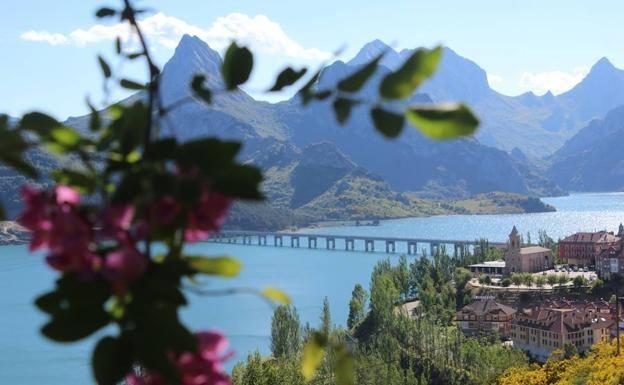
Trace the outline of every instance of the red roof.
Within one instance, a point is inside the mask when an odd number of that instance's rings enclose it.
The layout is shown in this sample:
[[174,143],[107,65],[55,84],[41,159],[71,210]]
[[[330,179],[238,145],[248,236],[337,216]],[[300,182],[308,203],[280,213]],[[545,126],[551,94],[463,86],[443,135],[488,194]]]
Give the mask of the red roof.
[[604,231],[600,231],[598,232],[579,232],[571,235],[563,239],[561,242],[578,243],[610,243],[619,241],[620,239],[612,233]]

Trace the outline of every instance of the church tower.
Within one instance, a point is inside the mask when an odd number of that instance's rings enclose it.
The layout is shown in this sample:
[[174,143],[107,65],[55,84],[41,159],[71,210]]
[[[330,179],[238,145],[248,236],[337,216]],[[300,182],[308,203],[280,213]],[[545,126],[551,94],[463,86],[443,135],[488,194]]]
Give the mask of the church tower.
[[621,238],[624,237],[624,225],[621,223],[620,222],[619,229],[617,235],[617,236]]
[[510,250],[519,250],[521,247],[521,238],[519,233],[517,230],[516,226],[514,225],[510,234],[509,235],[508,245]]

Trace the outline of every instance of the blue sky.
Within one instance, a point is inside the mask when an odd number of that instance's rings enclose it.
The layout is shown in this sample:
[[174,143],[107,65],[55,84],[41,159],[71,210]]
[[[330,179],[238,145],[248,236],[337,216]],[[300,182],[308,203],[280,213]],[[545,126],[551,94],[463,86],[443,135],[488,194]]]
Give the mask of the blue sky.
[[[181,32],[197,32],[219,50],[231,36],[242,39],[260,53],[250,90],[264,88],[276,72],[286,63],[317,65],[329,53],[345,46],[343,58],[351,58],[365,42],[378,38],[401,49],[443,43],[487,70],[492,87],[505,94],[514,95],[530,90],[540,93],[550,89],[559,94],[574,85],[600,57],[607,56],[617,67],[624,67],[624,29],[621,25],[624,2],[607,0],[592,3],[582,0],[486,0],[385,1],[343,0],[288,1],[276,0],[231,0],[218,2],[202,0],[144,0],[139,3],[156,11],[147,15],[151,37],[158,61],[163,65],[172,53],[176,40]],[[59,2],[44,0],[23,0],[6,4],[0,16],[0,74],[0,111],[16,115],[35,108],[50,112],[61,118],[85,113],[84,97],[89,94],[94,101],[101,101],[101,84],[95,56],[98,52],[112,57],[110,36],[117,30],[94,18],[93,13],[102,2],[87,0],[66,0]],[[131,77],[140,73],[136,67],[126,65],[124,69]],[[108,0],[108,5],[116,5],[115,0]]]

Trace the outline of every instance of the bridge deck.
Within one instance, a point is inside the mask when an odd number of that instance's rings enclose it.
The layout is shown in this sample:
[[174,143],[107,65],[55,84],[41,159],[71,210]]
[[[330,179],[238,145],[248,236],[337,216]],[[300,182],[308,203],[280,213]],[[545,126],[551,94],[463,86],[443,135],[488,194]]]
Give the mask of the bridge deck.
[[[263,236],[268,236],[310,238],[321,238],[351,240],[363,240],[387,242],[423,243],[436,244],[462,244],[471,245],[476,243],[476,241],[464,240],[440,239],[415,238],[393,237],[358,235],[330,234],[307,233],[289,232],[273,232],[251,231],[222,231],[219,236],[222,237]],[[492,246],[497,246],[506,245],[503,242],[488,242]]]

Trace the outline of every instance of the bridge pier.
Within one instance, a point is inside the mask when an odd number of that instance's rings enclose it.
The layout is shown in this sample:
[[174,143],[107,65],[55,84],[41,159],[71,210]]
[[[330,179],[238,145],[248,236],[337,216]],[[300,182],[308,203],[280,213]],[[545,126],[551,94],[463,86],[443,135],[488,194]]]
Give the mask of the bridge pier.
[[375,249],[374,244],[374,240],[366,239],[365,240],[365,250],[366,252],[370,251],[374,251]]
[[436,255],[440,248],[440,245],[437,243],[430,243],[430,255],[432,256]]
[[[283,239],[281,235],[275,235],[274,238],[274,246],[278,246],[282,247],[283,245]],[[279,240],[279,244],[278,242]]]
[[244,236],[243,234],[243,244],[247,244],[251,245],[252,241],[251,239],[251,235],[249,235],[245,234]]
[[349,251],[350,250],[354,250],[355,248],[354,243],[354,239],[352,238],[346,238],[345,241],[345,250]]
[[[295,247],[299,248],[300,246],[299,237],[297,236],[291,236],[291,247]],[[296,242],[296,247],[295,245]]]
[[335,248],[335,238],[328,238],[330,237],[326,238],[326,247],[329,251],[331,245],[331,249],[334,250]]
[[267,245],[267,239],[266,235],[258,235],[258,245]]
[[317,248],[317,238],[315,237],[308,237],[308,248]]
[[407,254],[417,254],[418,250],[418,243],[416,242],[407,241]]
[[387,240],[386,243],[386,253],[395,253],[395,242],[393,241]]

